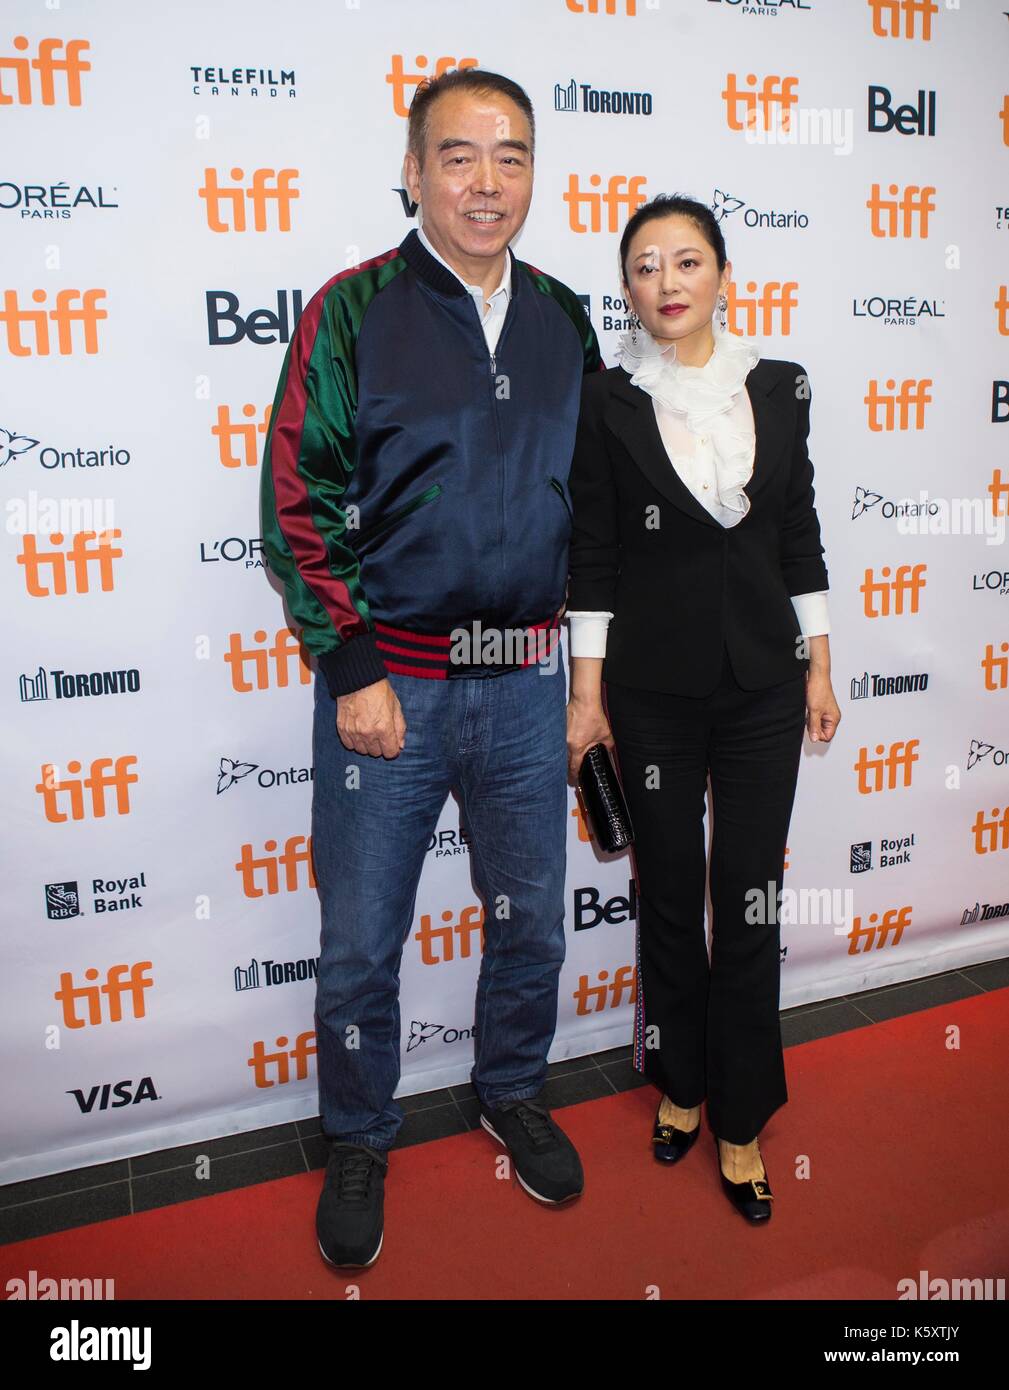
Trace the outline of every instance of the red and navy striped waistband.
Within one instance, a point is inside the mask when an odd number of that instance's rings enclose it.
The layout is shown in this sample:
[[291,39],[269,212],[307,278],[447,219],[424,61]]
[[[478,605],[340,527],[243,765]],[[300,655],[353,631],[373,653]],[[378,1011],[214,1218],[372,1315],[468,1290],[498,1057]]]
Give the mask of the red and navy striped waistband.
[[460,625],[447,635],[408,631],[376,620],[376,646],[388,671],[396,674],[441,680],[504,673],[522,669],[552,656],[560,639],[558,614],[526,628],[503,628],[477,623]]

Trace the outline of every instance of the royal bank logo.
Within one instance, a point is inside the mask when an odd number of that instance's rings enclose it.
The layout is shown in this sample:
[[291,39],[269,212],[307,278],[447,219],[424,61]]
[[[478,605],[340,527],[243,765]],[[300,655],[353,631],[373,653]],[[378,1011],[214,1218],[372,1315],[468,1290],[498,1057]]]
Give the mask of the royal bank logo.
[[47,917],[51,920],[64,920],[81,915],[78,881],[66,881],[46,884],[44,888]]
[[[898,837],[880,838],[878,868],[887,868],[910,863],[916,843],[915,833]],[[873,869],[873,841],[851,844],[849,869],[851,873],[862,873]]]
[[573,76],[567,84],[556,83],[554,87],[554,109],[560,112],[585,113],[615,115],[639,115],[650,116],[653,112],[653,100],[651,92],[631,91],[597,88],[585,83],[579,83]]
[[849,867],[851,873],[861,873],[872,869],[872,841],[854,844],[850,845],[850,863]]

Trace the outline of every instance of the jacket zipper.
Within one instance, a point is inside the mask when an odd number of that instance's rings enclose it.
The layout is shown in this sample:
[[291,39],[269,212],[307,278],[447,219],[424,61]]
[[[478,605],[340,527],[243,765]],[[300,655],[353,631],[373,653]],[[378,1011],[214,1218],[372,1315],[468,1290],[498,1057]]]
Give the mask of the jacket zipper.
[[436,482],[418,496],[398,508],[387,516],[358,532],[356,538],[358,544],[379,534],[392,527],[423,505],[435,499],[442,491],[442,485]]
[[547,480],[560,497],[568,513],[569,517],[573,523],[573,512],[564,494],[563,487],[559,480],[552,476]]

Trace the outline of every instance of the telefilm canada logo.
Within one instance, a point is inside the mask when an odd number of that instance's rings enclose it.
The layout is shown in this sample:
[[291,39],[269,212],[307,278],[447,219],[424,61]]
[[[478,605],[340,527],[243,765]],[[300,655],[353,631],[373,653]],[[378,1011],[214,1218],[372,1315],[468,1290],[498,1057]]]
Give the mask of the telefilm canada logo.
[[296,98],[296,69],[287,69],[268,62],[266,66],[228,66],[222,63],[214,66],[190,65],[188,69],[194,96],[226,97],[259,99]]

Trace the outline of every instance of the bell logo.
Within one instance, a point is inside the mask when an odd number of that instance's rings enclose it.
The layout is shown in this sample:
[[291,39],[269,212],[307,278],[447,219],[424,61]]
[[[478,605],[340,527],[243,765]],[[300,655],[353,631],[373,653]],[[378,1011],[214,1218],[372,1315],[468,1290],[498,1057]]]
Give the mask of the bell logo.
[[[758,93],[756,86],[758,80],[755,73],[747,73],[744,85],[754,90],[739,90],[736,73],[727,73],[726,87],[720,94],[725,104],[727,127],[734,131],[761,129],[768,132],[774,129],[786,132],[791,130],[791,111],[797,104],[797,77],[764,76]],[[761,120],[758,124],[758,106]]]
[[740,296],[734,282],[730,283],[727,295],[729,331],[746,336],[776,334],[787,337],[791,331],[791,312],[797,305],[796,291],[799,282],[766,282],[758,294],[758,283],[750,280],[746,285],[748,297]]
[[[56,106],[56,73],[61,75],[60,89],[65,89],[66,105],[81,106],[81,73],[91,71],[91,65],[79,56],[91,46],[88,41],[46,38],[39,41],[35,58],[0,56],[0,106],[34,104],[32,72],[36,74],[37,90],[42,106]],[[13,39],[13,48],[23,55],[29,48],[29,39],[20,35]],[[8,82],[8,74],[12,74],[13,82]]]
[[[100,532],[82,531],[74,533],[68,549],[41,550],[38,545],[39,538],[31,533],[25,534],[22,551],[16,556],[17,563],[23,567],[26,591],[32,597],[65,596],[68,591],[68,563],[73,576],[75,594],[91,593],[90,567],[97,567],[98,587],[101,592],[111,592],[115,588],[113,561],[123,557],[124,551],[112,543],[123,535],[117,527]],[[50,545],[61,548],[65,542],[64,532],[52,532],[48,538]],[[43,566],[48,567],[51,587],[43,583]]]
[[[9,354],[16,357],[49,356],[52,351],[49,319],[55,324],[58,355],[65,356],[74,355],[74,323],[81,325],[85,355],[95,355],[99,352],[97,324],[108,318],[107,310],[98,307],[98,301],[105,299],[106,291],[102,289],[90,289],[83,292],[75,289],[64,289],[56,292],[56,307],[27,309],[19,307],[17,290],[4,290],[0,322],[6,329],[6,347]],[[36,305],[44,305],[48,294],[43,288],[31,291],[31,298]],[[23,336],[22,327],[30,327],[31,333]]]
[[[308,663],[307,654],[292,628],[284,627],[276,632],[273,647],[245,647],[241,633],[229,633],[229,647],[223,659],[231,669],[232,688],[240,693],[271,688],[271,661],[276,688],[286,688],[289,684],[291,659],[297,659],[297,672],[301,686],[311,683],[311,669]],[[253,635],[253,641],[262,644],[269,640],[266,630],[256,630]],[[251,662],[254,681],[249,678],[246,667]]]
[[[608,180],[606,192],[581,191],[578,175],[573,173],[569,175],[568,189],[562,199],[568,206],[570,230],[577,233],[598,233],[602,231],[614,233],[620,230],[631,213],[647,200],[644,190],[645,176],[612,175]],[[598,189],[602,183],[602,175],[592,173],[587,180],[591,188]],[[587,210],[589,219],[587,225],[582,219],[582,210]],[[604,206],[606,210],[606,221],[604,227],[602,214]]]
[[230,408],[226,405],[219,405],[217,411],[217,422],[211,429],[211,434],[217,439],[219,461],[223,467],[234,469],[244,466],[254,467],[259,465],[259,437],[267,434],[273,405],[267,405],[257,420],[258,408],[254,403],[245,403],[241,409],[247,423],[233,423]]
[[[879,37],[912,39],[920,36],[925,42],[931,40],[931,22],[939,7],[935,0],[867,0],[872,14],[872,33]],[[921,34],[916,33],[916,19],[921,19]],[[902,17],[904,22],[902,33],[901,24]]]
[[911,905],[906,905],[898,909],[887,909],[880,918],[876,913],[870,913],[865,926],[860,915],[854,917],[850,931],[845,933],[842,928],[837,930],[848,937],[848,954],[852,955],[889,945],[895,945],[900,942],[904,928],[911,923]]
[[1009,804],[1000,811],[997,807],[992,809],[991,819],[986,819],[984,811],[979,809],[972,826],[974,851],[979,855],[1009,849]]
[[[386,74],[385,82],[392,87],[393,109],[396,115],[404,118],[408,117],[410,102],[406,100],[407,88],[414,89],[428,77],[439,76],[446,71],[453,68],[459,69],[477,67],[478,59],[471,57],[456,59],[450,56],[436,58],[433,72],[422,71],[409,73],[405,72],[403,54],[393,54],[391,60],[391,71]],[[423,54],[415,56],[414,62],[417,68],[423,70],[428,68],[428,58]],[[411,102],[413,94],[411,90]]]
[[[902,381],[898,392],[895,380],[891,378],[885,381],[885,393],[880,391],[878,379],[870,379],[868,393],[863,399],[867,407],[867,426],[873,432],[920,430],[925,427],[924,414],[925,406],[932,403],[932,398],[927,389],[933,385],[932,379],[907,379]],[[914,407],[913,423],[911,412]]]
[[[129,769],[137,763],[135,755],[124,755],[117,758],[97,758],[92,760],[88,777],[60,777],[55,764],[49,763],[42,765],[40,782],[34,788],[42,797],[46,819],[53,823],[86,819],[84,789],[91,792],[91,818],[100,819],[106,816],[106,789],[115,789],[115,808],[118,815],[130,814],[129,786],[139,780],[137,774]],[[81,773],[82,764],[75,759],[67,763],[67,773]],[[69,814],[61,808],[61,801],[69,800]]]
[[[244,896],[254,898],[277,894],[280,890],[280,866],[284,867],[284,884],[286,892],[296,892],[300,886],[300,864],[306,868],[306,886],[313,889],[316,885],[312,855],[312,842],[310,836],[295,835],[287,838],[283,852],[277,855],[278,841],[271,839],[264,841],[264,855],[254,857],[252,844],[242,844],[240,861],[233,866],[241,875]],[[265,879],[265,889],[257,881],[257,874]]]
[[980,664],[984,677],[984,689],[990,691],[1009,689],[1009,642],[1003,641],[1000,645],[1000,654],[996,656],[992,642],[987,644]]
[[890,566],[883,567],[880,572],[881,578],[876,581],[873,568],[866,569],[864,580],[859,590],[864,598],[864,616],[871,618],[902,616],[906,613],[915,614],[919,613],[919,599],[921,591],[926,585],[925,575],[926,564],[920,563],[913,566],[903,565],[897,567],[896,575],[892,580]]
[[576,1013],[581,1016],[608,1008],[617,1007],[625,1002],[634,1003],[637,997],[637,969],[629,965],[623,965],[616,972],[611,982],[607,970],[598,971],[598,983],[590,986],[588,976],[582,975],[572,996],[576,1002]]
[[[267,1053],[264,1041],[258,1040],[253,1044],[252,1054],[246,1061],[253,1072],[255,1087],[268,1089],[276,1084],[286,1084],[293,1080],[306,1080],[308,1076],[308,1058],[317,1054],[315,1031],[298,1034],[293,1046],[289,1048],[289,1040],[285,1035],[277,1036],[275,1046],[279,1050]],[[292,1079],[290,1063],[293,1059],[295,1065]],[[276,1079],[271,1079],[270,1070],[274,1073]]]
[[[912,765],[920,759],[918,753],[919,739],[891,743],[888,752],[883,744],[876,745],[874,757],[870,758],[867,746],[859,748],[858,760],[852,766],[857,775],[857,787],[859,794],[865,795],[887,790],[910,787],[912,782]],[[903,776],[898,784],[898,770]]]
[[[89,1025],[96,1026],[104,1022],[118,1022],[123,1020],[123,996],[129,1000],[132,1018],[139,1019],[145,1017],[144,991],[153,986],[153,978],[144,973],[152,969],[152,961],[143,961],[132,965],[118,964],[110,967],[102,984],[74,985],[72,972],[61,972],[60,987],[52,996],[63,1005],[63,1025],[70,1029],[79,1029]],[[99,980],[99,970],[92,967],[84,971],[85,980],[92,982]],[[78,1017],[76,1006],[78,1000],[86,1004],[87,1017]],[[107,1015],[103,1018],[102,995],[105,995]]]
[[300,171],[292,168],[278,170],[262,168],[253,172],[250,185],[243,185],[244,171],[240,168],[230,169],[230,178],[236,182],[231,185],[220,183],[216,169],[204,169],[204,185],[198,189],[199,197],[205,201],[208,228],[214,233],[244,232],[248,230],[246,205],[251,203],[254,232],[268,231],[268,209],[271,204],[276,207],[276,230],[288,233],[291,229],[290,207],[293,200],[300,197],[300,192],[291,186]]
[[935,211],[934,195],[937,189],[933,186],[906,185],[902,194],[898,185],[894,183],[888,186],[889,197],[882,197],[879,183],[873,183],[871,194],[865,205],[870,211],[870,231],[872,236],[878,238],[897,238],[908,239],[916,235],[920,239],[927,239],[929,214]]
[[[466,959],[471,957],[474,936],[477,937],[479,951],[483,952],[484,944],[483,924],[484,914],[482,907],[470,905],[461,910],[456,922],[450,909],[441,913],[442,926],[432,927],[430,914],[423,914],[420,919],[420,928],[413,938],[421,945],[421,960],[424,965],[435,965],[455,959],[457,941],[459,958]],[[435,946],[440,946],[440,953],[436,955]]]

